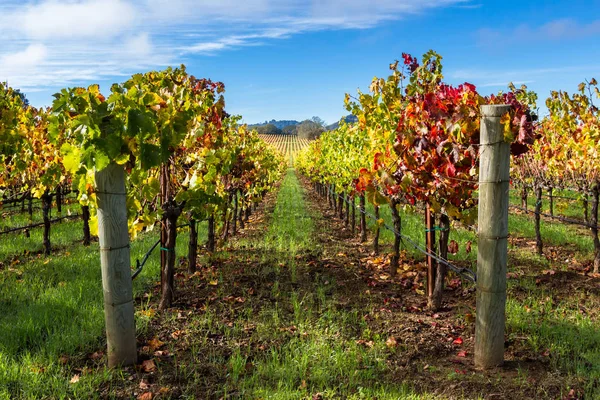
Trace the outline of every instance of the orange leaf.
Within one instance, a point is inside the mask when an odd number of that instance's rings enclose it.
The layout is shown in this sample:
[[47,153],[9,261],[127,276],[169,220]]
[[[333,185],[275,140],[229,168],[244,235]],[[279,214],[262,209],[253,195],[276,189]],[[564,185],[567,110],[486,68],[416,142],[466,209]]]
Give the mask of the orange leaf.
[[142,362],[141,367],[144,372],[151,372],[155,370],[156,368],[156,366],[153,360],[151,358],[150,360],[146,360]]

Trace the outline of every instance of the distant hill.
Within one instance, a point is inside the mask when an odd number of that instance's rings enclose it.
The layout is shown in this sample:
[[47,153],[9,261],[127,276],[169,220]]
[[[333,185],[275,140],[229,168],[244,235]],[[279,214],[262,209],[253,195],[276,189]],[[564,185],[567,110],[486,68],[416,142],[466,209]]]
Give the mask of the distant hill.
[[[350,124],[358,122],[358,118],[351,114],[349,115],[341,118],[347,123]],[[340,124],[340,122],[339,121],[325,127],[326,130],[334,130],[338,128]]]
[[251,127],[249,128],[262,126],[270,124],[274,125],[276,127],[281,130],[285,127],[288,126],[294,126],[300,124],[300,122],[295,120],[272,120],[270,121],[265,121],[264,123],[252,124],[247,126]]

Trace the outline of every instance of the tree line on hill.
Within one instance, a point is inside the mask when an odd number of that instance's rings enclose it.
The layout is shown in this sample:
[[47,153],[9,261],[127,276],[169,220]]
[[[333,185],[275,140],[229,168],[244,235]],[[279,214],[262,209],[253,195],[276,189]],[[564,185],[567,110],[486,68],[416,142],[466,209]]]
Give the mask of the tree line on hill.
[[[330,125],[326,125],[325,121],[317,116],[315,116],[309,119],[300,122],[293,120],[287,120],[275,121],[277,120],[266,121],[262,124],[258,124],[250,125],[250,127],[255,128],[259,134],[280,135],[296,135],[300,138],[308,139],[310,140],[318,138],[323,132],[335,129],[339,126],[339,122]],[[353,123],[357,121],[356,117],[352,115],[341,118],[348,123]]]

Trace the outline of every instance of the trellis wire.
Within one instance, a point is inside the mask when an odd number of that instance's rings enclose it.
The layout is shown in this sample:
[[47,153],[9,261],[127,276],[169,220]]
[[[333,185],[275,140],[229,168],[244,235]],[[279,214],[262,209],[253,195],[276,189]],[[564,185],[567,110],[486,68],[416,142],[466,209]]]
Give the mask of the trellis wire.
[[[406,241],[413,247],[425,255],[448,267],[449,269],[475,283],[477,278],[477,276],[475,272],[467,268],[462,267],[458,267],[452,264],[447,260],[441,258],[436,255],[429,252],[418,243],[409,237],[399,232],[398,232],[384,221],[382,226],[396,235],[401,238],[402,242]],[[362,213],[372,219],[378,221],[376,217],[365,209],[363,210],[355,204],[352,205]],[[342,196],[333,192],[328,186],[328,191],[333,195],[338,197],[348,204],[352,204]]]

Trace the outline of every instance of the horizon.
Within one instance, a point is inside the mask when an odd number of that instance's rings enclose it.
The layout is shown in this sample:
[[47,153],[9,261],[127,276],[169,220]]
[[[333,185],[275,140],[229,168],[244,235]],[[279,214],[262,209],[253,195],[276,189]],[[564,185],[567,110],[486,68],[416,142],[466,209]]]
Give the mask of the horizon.
[[583,1],[555,4],[523,4],[511,1],[500,4],[489,1],[455,0],[398,1],[382,0],[374,4],[357,0],[343,3],[335,0],[285,2],[269,0],[250,0],[241,5],[231,1],[206,1],[199,7],[190,0],[179,0],[163,4],[157,0],[79,0],[64,4],[54,0],[20,2],[9,0],[0,6],[0,31],[6,39],[0,51],[0,79],[23,91],[33,106],[50,106],[54,93],[65,87],[98,83],[106,94],[112,83],[125,81],[131,74],[185,63],[190,74],[223,82],[228,113],[242,116],[244,123],[255,124],[272,120],[305,120],[317,115],[331,125],[349,113],[344,108],[344,93],[356,94],[357,88],[367,92],[373,77],[387,77],[389,64],[401,58],[403,52],[419,57],[431,48],[443,56],[445,80],[450,84],[473,83],[484,96],[506,89],[508,82],[526,85],[538,94],[538,107],[542,110],[551,90],[576,91],[578,83],[600,76],[600,46],[595,38],[600,32],[600,19],[594,19],[600,5]]

